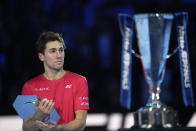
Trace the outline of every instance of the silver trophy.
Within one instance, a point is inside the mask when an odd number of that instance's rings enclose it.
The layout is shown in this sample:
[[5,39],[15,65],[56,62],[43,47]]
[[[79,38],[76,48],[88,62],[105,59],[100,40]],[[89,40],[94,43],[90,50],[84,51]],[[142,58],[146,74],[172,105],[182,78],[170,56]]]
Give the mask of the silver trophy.
[[134,15],[134,20],[136,28],[138,43],[140,53],[140,57],[144,71],[145,78],[149,86],[149,98],[147,103],[145,107],[141,107],[138,111],[134,113],[134,117],[135,127],[145,128],[162,127],[168,128],[173,127],[178,127],[178,119],[177,112],[172,109],[172,108],[167,106],[160,101],[160,86],[163,80],[165,71],[166,63],[168,56],[168,52],[170,36],[173,18],[174,16],[171,14],[161,14],[155,13],[157,14],[138,14]]
[[[166,64],[166,60],[178,51],[179,55],[180,66],[181,76],[181,81],[183,100],[185,106],[194,106],[194,100],[191,81],[191,74],[188,53],[188,45],[186,32],[187,26],[186,22],[187,16],[187,12],[181,12],[173,14],[158,13],[144,14],[137,14],[132,16],[125,14],[119,14],[119,21],[121,33],[123,37],[122,45],[121,76],[120,105],[130,110],[131,96],[131,69],[132,53],[141,60],[145,77],[147,82],[149,86],[149,98],[146,105],[134,113],[134,127],[145,128],[169,128],[176,127],[180,126],[178,122],[178,116],[176,111],[170,107],[165,105],[160,99],[161,86],[164,76]],[[172,23],[174,18],[175,18],[177,33],[178,46],[170,55],[168,52],[170,37],[172,27]],[[134,29],[136,30],[139,50],[140,54],[137,54],[132,48],[132,43],[133,39]]]

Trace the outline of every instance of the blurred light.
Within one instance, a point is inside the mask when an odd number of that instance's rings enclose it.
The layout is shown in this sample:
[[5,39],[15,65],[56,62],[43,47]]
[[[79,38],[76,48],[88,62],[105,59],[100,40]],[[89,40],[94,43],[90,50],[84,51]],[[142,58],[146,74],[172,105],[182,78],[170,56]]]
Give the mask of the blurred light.
[[6,62],[6,58],[5,54],[1,54],[0,52],[0,68],[3,68]]
[[133,126],[134,124],[134,120],[133,113],[128,113],[125,117],[124,128],[129,128]]
[[[87,115],[86,128],[91,127],[95,127],[96,129],[100,127],[100,128],[107,127],[107,131],[116,130],[120,128],[129,128],[133,126],[134,125],[133,114],[134,113],[129,113],[124,116],[123,115],[122,113],[113,113],[110,115],[109,115],[105,113],[99,113],[93,114],[95,113],[90,113]],[[14,116],[0,116],[0,131],[22,131],[22,120],[20,117],[16,116],[12,115]],[[187,127],[196,127],[196,111],[190,120],[187,125]],[[124,124],[123,122],[124,119]]]
[[20,117],[16,116],[0,116],[0,131],[22,131],[22,119]]
[[123,117],[121,113],[113,113],[115,114],[111,114],[109,117],[107,128],[107,130],[116,130],[120,128],[121,128],[122,124]]
[[45,0],[43,1],[44,5],[43,3],[44,11],[48,13],[48,14],[52,13],[53,10],[54,12],[53,8],[54,8],[53,4],[54,6],[54,0]]
[[111,40],[112,39],[110,35],[111,34],[109,34],[106,32],[102,34],[98,37],[98,41],[97,45],[98,43],[97,47],[98,46],[97,48],[99,56],[99,60],[102,68],[106,69],[110,67],[111,63],[111,49],[112,45]]
[[86,122],[86,126],[104,126],[107,124],[108,118],[107,120],[107,115],[105,114],[88,114]]
[[94,8],[92,4],[90,3],[88,4],[86,4],[84,8],[84,20],[83,18],[84,22],[84,26],[87,28],[89,28],[93,27],[95,22],[94,21],[95,13],[94,12]]
[[187,127],[196,127],[196,114],[195,112],[189,121],[187,125]]

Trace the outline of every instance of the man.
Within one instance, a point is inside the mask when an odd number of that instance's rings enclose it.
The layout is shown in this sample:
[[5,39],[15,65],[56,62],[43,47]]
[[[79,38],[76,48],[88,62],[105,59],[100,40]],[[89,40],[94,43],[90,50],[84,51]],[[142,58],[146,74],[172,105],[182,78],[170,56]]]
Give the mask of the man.
[[[39,59],[43,62],[44,69],[44,73],[26,82],[23,87],[22,92],[23,95],[35,95],[42,100],[37,100],[35,106],[35,111],[34,115],[30,117],[23,121],[23,131],[39,131],[40,129],[43,131],[79,131],[85,128],[87,112],[89,108],[88,95],[88,90],[86,78],[82,76],[63,69],[65,53],[64,54],[65,47],[66,49],[62,36],[57,33],[51,32],[43,32],[36,43],[36,48],[38,55]],[[61,117],[58,124],[53,122],[49,124],[44,123],[43,121],[48,115],[49,117],[50,112],[53,106]]]

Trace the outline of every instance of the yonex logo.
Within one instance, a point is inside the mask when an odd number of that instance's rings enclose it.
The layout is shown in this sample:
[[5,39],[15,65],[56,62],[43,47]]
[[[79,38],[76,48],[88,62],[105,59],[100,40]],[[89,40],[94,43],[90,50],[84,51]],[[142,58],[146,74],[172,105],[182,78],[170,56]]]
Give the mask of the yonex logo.
[[71,88],[72,84],[68,85],[65,85],[65,88]]

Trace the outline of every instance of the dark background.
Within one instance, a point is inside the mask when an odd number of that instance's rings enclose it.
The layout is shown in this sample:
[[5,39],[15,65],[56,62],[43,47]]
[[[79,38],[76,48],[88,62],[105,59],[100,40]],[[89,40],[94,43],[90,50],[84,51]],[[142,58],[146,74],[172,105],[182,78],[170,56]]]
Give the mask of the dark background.
[[[121,52],[122,38],[120,32],[118,20],[118,13],[125,13],[129,14],[142,13],[172,13],[184,11],[188,12],[188,42],[191,67],[192,83],[195,99],[196,97],[196,90],[195,86],[196,76],[195,64],[196,60],[196,35],[196,1],[194,0],[80,0],[5,0],[0,2],[0,106],[0,115],[12,115],[16,113],[12,107],[12,103],[20,92],[25,81],[43,72],[43,68],[41,63],[38,59],[34,49],[34,44],[41,32],[46,31],[52,31],[62,33],[67,47],[65,62],[65,69],[85,76],[88,80],[90,101],[90,109],[89,113],[105,113],[120,112],[124,113],[136,111],[140,107],[145,105],[148,97],[147,90],[147,86],[144,80],[141,64],[137,58],[133,56],[133,62],[132,83],[133,87],[132,98],[132,109],[128,110],[120,106],[119,100],[120,84]],[[167,67],[162,88],[161,98],[167,105],[171,106],[179,112],[180,122],[185,125],[195,110],[193,107],[184,107],[182,100],[179,66],[178,57],[177,53],[167,61]],[[177,47],[177,42],[175,37],[172,33],[169,52]],[[136,40],[134,40],[133,48],[137,51]]]

